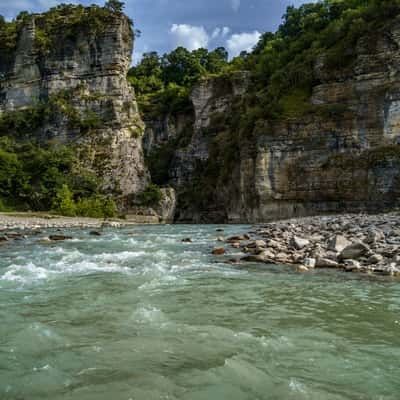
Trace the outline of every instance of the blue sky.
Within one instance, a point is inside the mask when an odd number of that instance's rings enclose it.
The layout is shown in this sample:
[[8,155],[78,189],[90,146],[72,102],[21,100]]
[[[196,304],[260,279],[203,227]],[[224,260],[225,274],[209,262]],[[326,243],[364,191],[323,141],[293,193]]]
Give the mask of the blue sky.
[[[287,6],[292,4],[297,6],[305,2],[301,0],[125,0],[126,7],[125,11],[134,21],[136,28],[142,31],[142,36],[135,42],[135,60],[139,59],[143,52],[155,50],[162,54],[180,45],[193,49],[200,47],[207,47],[211,49],[222,45],[227,48],[231,56],[235,56],[242,50],[250,49],[257,41],[260,34],[266,31],[275,31]],[[21,11],[39,12],[61,3],[104,4],[105,0],[0,0],[0,13],[8,18],[12,18]]]

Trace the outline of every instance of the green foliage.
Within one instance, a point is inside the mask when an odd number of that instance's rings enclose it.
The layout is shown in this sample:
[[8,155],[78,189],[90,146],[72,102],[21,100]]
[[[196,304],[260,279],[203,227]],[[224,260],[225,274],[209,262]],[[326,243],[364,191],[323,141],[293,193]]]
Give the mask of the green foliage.
[[156,52],[145,53],[140,63],[136,66],[131,68],[128,74],[128,79],[135,89],[140,107],[140,110],[147,116],[151,116],[168,113],[191,111],[191,103],[189,99],[190,90],[199,79],[207,75],[219,73],[228,66],[227,60],[228,56],[227,51],[222,47],[210,52],[206,49],[198,49],[191,52],[181,46],[173,51],[160,57]]
[[53,200],[53,211],[54,211],[62,215],[69,216],[76,216],[77,211],[77,207],[75,203],[73,198],[73,194],[67,185],[63,184],[56,194]]
[[156,185],[154,184],[150,184],[146,190],[139,195],[139,200],[141,204],[149,206],[149,205],[153,205],[158,203],[162,200],[163,196],[161,189]]
[[305,4],[297,8],[293,6],[288,7],[286,13],[283,18],[283,22],[276,33],[266,32],[260,39],[253,52],[248,55],[239,67],[252,71],[253,83],[251,90],[258,99],[257,103],[262,105],[264,112],[263,118],[272,119],[287,117],[297,117],[315,110],[308,104],[313,86],[318,83],[314,75],[314,68],[318,61],[322,59],[325,69],[329,72],[351,68],[355,60],[357,43],[361,37],[376,34],[376,31],[391,23],[400,13],[400,0],[324,0],[315,3]]
[[63,215],[71,216],[78,215],[94,217],[112,217],[116,215],[116,207],[112,199],[100,195],[98,178],[91,172],[82,168],[76,169],[79,164],[72,149],[55,143],[39,144],[32,142],[17,143],[8,136],[0,137],[0,196],[4,209],[10,209],[44,211],[52,210]]
[[29,107],[18,111],[8,112],[0,114],[0,136],[7,135],[12,135],[17,137],[21,137],[35,132],[35,130],[42,126],[44,121],[51,115],[51,111],[47,104],[40,103],[35,107]]
[[0,212],[8,212],[12,210],[8,207],[6,205],[3,199],[0,198]]
[[61,4],[52,8],[46,13],[35,16],[35,23],[36,27],[35,34],[35,42],[36,48],[41,55],[45,56],[53,50],[58,48],[58,43],[68,41],[76,43],[79,36],[90,36],[95,37],[103,33],[108,25],[112,22],[113,15],[122,11],[124,4],[116,0],[112,0],[107,2],[104,7],[93,5],[89,7],[85,7],[81,5],[65,4]]
[[0,23],[0,52],[6,55],[16,49],[17,43],[18,35],[21,24],[18,20],[14,20],[10,22],[6,22],[4,18],[1,16]]
[[76,205],[77,215],[85,217],[98,218],[110,218],[115,217],[117,213],[117,209],[114,201],[110,198],[98,195],[96,195],[89,198],[79,199]]
[[53,206],[52,211],[66,216],[78,216],[96,218],[108,218],[115,217],[117,212],[116,206],[114,202],[111,198],[106,197],[96,194],[86,198],[80,198],[75,202],[73,193],[65,183],[57,192],[53,201]]
[[112,10],[114,12],[122,12],[125,5],[125,3],[117,0],[110,0],[105,3],[105,8]]

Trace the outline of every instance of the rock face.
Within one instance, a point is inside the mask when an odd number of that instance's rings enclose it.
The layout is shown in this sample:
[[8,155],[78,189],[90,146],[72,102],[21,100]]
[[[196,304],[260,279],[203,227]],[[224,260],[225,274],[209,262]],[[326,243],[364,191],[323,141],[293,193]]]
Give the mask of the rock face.
[[[142,137],[144,126],[139,115],[133,91],[125,78],[131,62],[133,35],[131,25],[127,17],[120,13],[110,13],[101,30],[93,32],[82,26],[71,34],[63,34],[64,30],[71,29],[67,24],[68,15],[61,14],[57,23],[56,37],[47,49],[40,49],[37,44],[38,35],[48,29],[49,19],[47,13],[30,16],[20,27],[15,49],[11,52],[6,52],[0,45],[0,114],[16,112],[45,105],[50,111],[50,115],[32,134],[43,140],[57,141],[74,147],[82,164],[95,172],[101,179],[104,192],[124,197],[144,190],[149,183],[149,175],[144,165],[142,146]],[[82,18],[89,18],[94,12],[98,12],[99,8],[89,7],[82,12]]]
[[[244,74],[233,78],[228,82],[221,78],[203,81],[194,89],[191,98],[195,115],[186,115],[186,121],[192,119],[192,130],[176,147],[168,163],[168,182],[177,189],[178,197],[177,219],[181,221],[210,222],[259,222],[276,219],[346,211],[356,212],[389,209],[400,202],[400,24],[396,23],[375,33],[373,38],[362,38],[357,44],[357,57],[353,66],[340,70],[329,69],[321,58],[314,71],[314,86],[310,104],[316,112],[272,121],[259,121],[249,128],[257,133],[247,137],[245,129],[235,140],[232,125],[228,132],[221,119],[235,120],[238,113],[247,111],[239,106],[248,89],[248,77]],[[153,141],[149,151],[165,144]],[[170,132],[181,132],[177,124],[175,129],[168,128]],[[170,135],[164,132],[161,136],[168,142]]]

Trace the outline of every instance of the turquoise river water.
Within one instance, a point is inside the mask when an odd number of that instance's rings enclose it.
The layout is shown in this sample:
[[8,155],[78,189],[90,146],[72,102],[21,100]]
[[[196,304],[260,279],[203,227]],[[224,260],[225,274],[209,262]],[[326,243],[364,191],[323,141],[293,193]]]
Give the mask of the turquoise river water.
[[[215,244],[216,226],[179,226],[141,226],[118,230],[105,230],[102,237],[89,236],[89,230],[63,230],[77,239],[48,245],[39,244],[37,237],[0,247],[0,400],[146,400],[165,399],[206,400],[255,400],[259,399],[328,400],[359,399],[400,400],[400,281],[388,278],[376,278],[334,271],[317,271],[300,275],[288,267],[260,265],[230,265],[215,261],[225,259],[209,255]],[[225,235],[247,232],[250,226],[225,226]],[[180,243],[184,237],[193,237],[193,243]]]

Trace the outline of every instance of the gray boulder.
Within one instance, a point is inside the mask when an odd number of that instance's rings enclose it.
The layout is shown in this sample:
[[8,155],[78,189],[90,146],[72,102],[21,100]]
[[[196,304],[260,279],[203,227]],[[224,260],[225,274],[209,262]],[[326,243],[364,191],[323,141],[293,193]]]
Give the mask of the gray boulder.
[[343,260],[350,259],[357,259],[364,256],[370,252],[370,248],[365,244],[361,242],[357,242],[350,245],[343,249],[343,250],[340,254],[339,258]]
[[306,239],[298,237],[299,236],[294,236],[291,241],[291,246],[298,250],[300,250],[306,247],[310,244],[310,241]]
[[368,258],[368,263],[373,264],[377,264],[383,261],[383,256],[379,254],[374,254]]
[[346,271],[352,272],[354,271],[358,271],[362,269],[360,262],[359,262],[356,260],[347,260],[345,266]]
[[315,268],[316,264],[316,259],[314,258],[305,258],[303,264],[305,267],[310,268]]
[[320,257],[322,258],[317,258],[316,263],[316,268],[337,268],[339,267],[339,263],[335,261],[328,258],[326,258]]
[[328,249],[339,253],[343,251],[344,249],[350,245],[351,245],[351,242],[341,235],[335,235],[328,243]]

